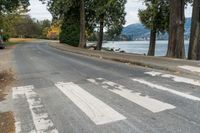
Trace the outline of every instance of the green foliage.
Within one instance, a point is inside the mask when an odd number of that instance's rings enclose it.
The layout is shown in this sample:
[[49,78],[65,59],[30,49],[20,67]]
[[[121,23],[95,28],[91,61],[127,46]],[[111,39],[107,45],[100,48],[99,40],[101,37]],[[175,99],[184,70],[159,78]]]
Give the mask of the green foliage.
[[89,8],[90,8],[95,12],[93,20],[97,28],[100,22],[100,19],[103,18],[104,20],[104,26],[106,30],[109,35],[114,37],[120,34],[122,30],[123,26],[124,25],[126,21],[125,20],[126,13],[125,12],[125,5],[127,1],[125,0],[105,0],[103,1],[95,0],[92,2],[89,3],[91,4]]
[[78,47],[80,34],[79,12],[78,14],[79,10],[77,8],[73,8],[75,9],[71,9],[68,13],[65,14],[64,19],[62,23],[60,37],[60,41],[61,43],[65,43],[70,45]]
[[25,9],[29,6],[29,0],[0,0],[0,14],[9,13],[14,11],[18,9],[19,7]]
[[[100,20],[102,15],[104,18],[104,27],[108,33],[109,34],[113,36],[115,36],[120,34],[124,24],[125,24],[125,14],[126,16],[125,10],[125,6],[126,0],[102,0],[104,1],[96,0],[85,0],[85,5],[86,25],[86,29],[87,37],[90,37],[99,27]],[[54,19],[59,19],[63,21],[63,25],[65,25],[70,22],[71,17],[65,17],[67,16],[65,15],[70,16],[69,13],[70,12],[79,16],[80,12],[78,11],[72,12],[72,8],[80,9],[80,0],[50,0],[46,3],[48,3],[49,10],[53,16]],[[74,29],[74,25],[76,24],[70,24],[67,26],[61,26],[61,33],[62,37],[60,37],[61,41],[63,41],[63,33],[68,33],[69,29]],[[76,28],[81,27],[77,25],[80,24],[80,19],[79,21],[77,16],[77,24]],[[77,34],[76,37],[80,35],[81,34]],[[40,0],[43,1],[43,2],[48,0]],[[65,38],[66,41],[63,42],[65,42],[68,40],[66,39]],[[64,28],[67,27],[69,28]],[[67,30],[66,32],[64,31]],[[74,30],[77,31],[79,30]]]
[[8,42],[9,38],[10,40],[10,35],[8,34],[3,34],[3,40],[4,42]]
[[169,1],[167,0],[145,0],[146,9],[142,10],[139,10],[139,14],[138,15],[140,19],[140,20],[144,26],[151,30],[157,30],[155,31],[163,33],[167,31],[168,31],[169,25],[169,17],[170,13],[169,6]]

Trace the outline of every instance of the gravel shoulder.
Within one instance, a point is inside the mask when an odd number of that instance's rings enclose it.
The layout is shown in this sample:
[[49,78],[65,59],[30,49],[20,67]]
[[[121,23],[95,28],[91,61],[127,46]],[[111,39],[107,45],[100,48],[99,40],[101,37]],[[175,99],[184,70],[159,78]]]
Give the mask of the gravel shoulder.
[[15,80],[14,75],[14,71],[11,65],[11,61],[12,49],[16,47],[14,46],[12,46],[0,51],[0,88],[0,132],[3,133],[14,133],[15,131],[15,124],[14,116],[12,112],[10,107],[9,106],[10,103],[9,102],[10,99],[9,98],[11,86],[14,82]]

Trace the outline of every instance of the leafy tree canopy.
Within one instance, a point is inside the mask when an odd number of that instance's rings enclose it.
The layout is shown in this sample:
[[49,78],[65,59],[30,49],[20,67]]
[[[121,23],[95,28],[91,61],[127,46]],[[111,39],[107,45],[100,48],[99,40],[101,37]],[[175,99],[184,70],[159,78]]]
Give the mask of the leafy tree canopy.
[[20,7],[24,9],[26,9],[29,5],[29,0],[1,0],[0,3],[0,13],[3,14],[1,13],[6,13],[11,12],[16,10]]

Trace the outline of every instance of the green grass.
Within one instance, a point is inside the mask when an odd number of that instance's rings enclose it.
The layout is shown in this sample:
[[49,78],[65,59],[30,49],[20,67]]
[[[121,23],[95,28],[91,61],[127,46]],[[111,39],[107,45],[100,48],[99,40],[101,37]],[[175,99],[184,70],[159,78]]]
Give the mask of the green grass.
[[12,46],[18,44],[15,42],[5,42],[5,46],[7,47],[8,46]]

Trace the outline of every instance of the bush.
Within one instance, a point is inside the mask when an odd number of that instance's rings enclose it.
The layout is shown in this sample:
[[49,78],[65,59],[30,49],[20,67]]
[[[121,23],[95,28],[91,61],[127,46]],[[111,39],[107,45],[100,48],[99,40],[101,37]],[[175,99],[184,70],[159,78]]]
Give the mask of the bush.
[[[59,38],[61,43],[65,43],[69,45],[71,45],[77,47],[78,47],[80,34],[80,27],[79,23],[80,25],[79,16],[77,14],[80,14],[78,13],[76,14],[74,13],[72,12],[73,11],[69,12],[69,14],[66,14],[62,24],[61,29],[60,38]],[[74,12],[74,10],[78,12],[79,11],[76,9],[72,9]]]
[[9,41],[10,37],[10,35],[8,34],[4,34],[3,37],[3,41],[5,42]]

